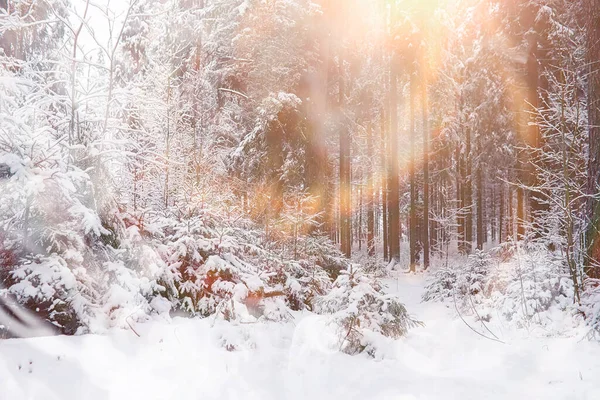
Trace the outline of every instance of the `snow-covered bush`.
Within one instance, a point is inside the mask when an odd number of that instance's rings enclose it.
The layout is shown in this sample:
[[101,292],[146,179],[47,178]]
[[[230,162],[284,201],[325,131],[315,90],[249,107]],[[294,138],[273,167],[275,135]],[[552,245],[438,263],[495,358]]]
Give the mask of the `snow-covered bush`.
[[455,288],[457,284],[457,278],[458,268],[453,266],[441,266],[433,271],[431,280],[426,287],[422,299],[424,301],[442,301],[447,298],[452,298],[455,293]]
[[[149,212],[130,213],[118,210],[101,216],[78,200],[83,188],[91,186],[89,179],[82,173],[78,183],[58,171],[51,174],[41,170],[13,175],[4,185],[8,189],[0,199],[0,211],[6,224],[2,230],[2,294],[9,296],[50,321],[64,333],[99,332],[111,327],[129,328],[134,321],[143,321],[151,315],[173,312],[204,317],[214,315],[229,321],[265,319],[270,320],[288,319],[290,310],[311,309],[315,298],[326,293],[331,286],[332,277],[348,263],[331,242],[319,236],[300,236],[296,239],[300,249],[292,254],[285,243],[266,245],[263,229],[241,217],[222,217],[223,213],[204,209],[187,212],[169,211],[161,214]],[[33,188],[22,179],[45,182]],[[21,208],[20,219],[8,215]],[[45,181],[37,175],[50,176]]]
[[[149,252],[154,251],[159,261],[154,263],[152,271],[158,282],[158,295],[168,300],[172,307],[172,311],[204,317],[214,315],[227,320],[254,319],[282,320],[288,318],[290,310],[310,308],[312,299],[317,295],[322,295],[331,284],[331,279],[319,262],[319,258],[290,259],[280,248],[267,248],[264,243],[264,233],[249,221],[236,218],[234,223],[206,209],[180,217],[172,214],[165,216],[146,216],[142,225],[139,218],[127,216],[130,225],[128,243],[134,248],[144,243]],[[337,257],[337,252],[330,250],[333,256],[324,251],[322,257]]]
[[315,303],[315,312],[331,315],[332,322],[338,326],[339,344],[340,350],[348,354],[356,354],[365,351],[373,356],[377,350],[377,337],[398,338],[405,335],[410,328],[423,324],[410,316],[404,306],[395,296],[383,293],[381,285],[377,280],[364,273],[360,267],[354,266],[347,270],[342,271],[334,283],[331,291],[325,295],[318,298]]
[[341,252],[337,246],[327,237],[323,235],[305,235],[298,240],[302,249],[299,258],[309,261],[323,269],[331,277],[335,279],[340,272],[346,269],[350,266],[349,261]]
[[424,301],[439,301],[445,298],[455,298],[459,300],[467,299],[469,301],[473,301],[483,296],[487,288],[487,280],[490,268],[490,258],[488,254],[482,251],[477,250],[465,260],[460,260],[456,263],[451,265],[438,268],[433,273],[433,277],[431,281],[427,286],[423,298]]
[[[152,299],[159,288],[154,278],[140,274],[132,248],[115,249],[111,246],[119,241],[117,229],[108,230],[104,226],[98,213],[83,203],[92,186],[89,177],[72,165],[64,172],[60,169],[43,169],[34,167],[26,160],[17,160],[12,167],[13,175],[2,182],[2,195],[0,195],[1,243],[3,257],[1,274],[2,294],[31,310],[57,327],[60,332],[70,334],[89,331],[100,331],[113,326],[126,327],[125,319],[134,314],[145,315],[151,311],[148,301]],[[16,160],[15,155],[10,155],[10,160]]]
[[541,245],[532,245],[524,251],[519,249],[515,257],[509,262],[499,265],[490,279],[491,292],[490,297],[494,308],[500,311],[504,318],[520,326],[527,325],[531,323],[544,324],[551,322],[549,316],[545,317],[544,312],[548,311],[554,304],[564,309],[573,301],[573,286],[568,274],[568,268],[560,254],[556,254],[547,250]]
[[474,315],[487,321],[494,315],[500,316],[506,321],[520,327],[536,324],[544,325],[551,322],[551,314],[544,314],[555,305],[563,310],[573,303],[573,289],[564,260],[559,253],[555,253],[549,250],[542,244],[531,243],[526,247],[522,245],[518,247],[505,245],[498,249],[492,249],[489,253],[477,251],[469,257],[467,262],[438,268],[433,271],[431,280],[423,297],[423,301],[443,301],[447,299],[455,303],[461,313]]
[[592,338],[600,339],[600,286],[598,280],[590,280],[587,284],[587,289],[582,297],[582,303],[580,310],[585,318],[587,324],[591,329],[589,335]]
[[[191,315],[207,316],[217,314],[228,321],[250,316],[278,319],[283,317],[273,312],[280,306],[266,303],[279,303],[273,294],[274,290],[269,286],[265,272],[243,260],[240,256],[244,254],[244,246],[225,229],[221,229],[220,222],[208,212],[205,212],[185,219],[168,216],[147,217],[143,226],[132,225],[128,229],[131,238],[129,242],[135,247],[147,241],[146,251],[154,251],[158,259],[149,271],[157,280],[157,296],[168,300],[173,311],[181,311]],[[265,298],[264,302],[253,300],[260,297]]]
[[[58,255],[54,254],[47,257],[37,257],[23,260],[17,265],[9,270],[4,280],[6,287],[5,294],[15,299],[21,304],[30,310],[35,311],[38,316],[52,323],[60,331],[66,333],[75,333],[82,322],[82,307],[76,309],[72,300],[78,293],[79,287],[76,272],[69,269],[65,260]],[[81,297],[83,304],[89,307],[89,303]]]
[[141,322],[147,320],[151,314],[165,314],[169,312],[171,307],[170,303],[160,295],[162,288],[155,277],[145,275],[142,270],[128,264],[121,258],[124,254],[120,257],[114,257],[114,259],[103,264],[103,278],[101,291],[100,304],[102,308],[101,323],[95,321],[96,325],[90,326],[90,330],[97,331],[110,327],[127,328],[132,321]]
[[355,255],[354,254],[353,259],[356,263],[360,264],[364,272],[370,275],[372,275],[378,278],[383,278],[389,275],[389,271],[388,267],[390,263],[385,261],[381,255],[370,256],[365,253],[359,253]]
[[74,333],[78,328],[94,318],[95,309],[92,305],[96,290],[92,276],[98,263],[94,254],[94,248],[102,234],[106,233],[97,214],[81,201],[89,188],[89,177],[82,171],[72,166],[68,168],[39,168],[32,160],[8,153],[0,157],[0,162],[10,166],[11,175],[0,182],[0,229],[1,247],[4,259],[0,276],[3,294],[41,315],[56,326],[63,333]]

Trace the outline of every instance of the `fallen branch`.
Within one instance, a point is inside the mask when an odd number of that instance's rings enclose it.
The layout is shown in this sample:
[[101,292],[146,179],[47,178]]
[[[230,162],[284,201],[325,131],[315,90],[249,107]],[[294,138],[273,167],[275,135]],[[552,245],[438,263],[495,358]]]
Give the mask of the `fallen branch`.
[[473,302],[472,297],[469,292],[469,298],[471,305],[471,307],[477,316],[479,320],[487,331],[495,338],[499,340],[499,339],[487,326],[476,309]]
[[139,333],[135,330],[131,324],[128,319],[130,318],[132,314],[130,314],[126,319],[126,321],[129,327],[132,331],[137,337],[141,337]]
[[219,91],[221,91],[237,95],[242,97],[245,99],[249,99],[249,97],[245,94],[231,89],[223,88],[218,88]]
[[459,310],[456,303],[456,298],[455,293],[453,293],[454,305],[457,312],[460,318],[465,325],[474,332],[483,337],[490,340],[504,344],[506,344],[506,343],[498,339],[493,338],[487,336],[476,330],[468,324],[462,316],[462,315]]

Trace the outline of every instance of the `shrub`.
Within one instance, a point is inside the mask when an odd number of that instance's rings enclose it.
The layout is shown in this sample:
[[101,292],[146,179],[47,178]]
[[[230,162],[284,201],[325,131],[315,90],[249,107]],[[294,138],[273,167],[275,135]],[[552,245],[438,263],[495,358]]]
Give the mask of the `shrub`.
[[334,283],[331,292],[317,299],[315,308],[317,312],[331,315],[332,321],[338,328],[340,350],[348,354],[355,354],[363,352],[374,355],[377,350],[377,337],[382,337],[398,338],[404,336],[410,328],[422,325],[422,323],[409,315],[404,306],[395,296],[383,293],[381,285],[377,280],[364,273],[361,268],[355,266],[347,270],[342,271]]

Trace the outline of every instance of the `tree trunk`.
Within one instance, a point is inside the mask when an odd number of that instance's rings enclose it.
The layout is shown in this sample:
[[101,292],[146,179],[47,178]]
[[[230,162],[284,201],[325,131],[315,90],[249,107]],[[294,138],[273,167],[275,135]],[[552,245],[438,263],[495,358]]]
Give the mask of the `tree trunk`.
[[410,240],[410,271],[415,271],[416,267],[418,254],[417,243],[417,213],[416,215],[417,192],[415,172],[415,146],[416,142],[415,121],[415,86],[416,84],[414,74],[411,72],[410,79],[410,117],[410,163],[409,167],[410,175]]
[[400,224],[399,219],[399,177],[398,138],[397,129],[398,125],[397,116],[397,83],[395,58],[392,58],[390,70],[390,123],[389,132],[388,185],[389,189],[388,198],[389,228],[389,236],[388,240],[390,251],[390,258],[395,262],[399,262],[399,244],[400,233],[399,228]]
[[[516,188],[517,194],[517,240],[522,240],[525,235],[525,206],[524,193],[524,189],[520,187]],[[521,166],[524,168],[526,167]]]
[[[526,79],[528,88],[527,99],[528,124],[527,129],[527,143],[531,149],[528,153],[528,158],[532,157],[532,151],[541,147],[541,131],[536,122],[536,115],[539,104],[539,77],[538,42],[537,35],[530,35],[529,52],[527,62],[527,77]],[[542,197],[547,197],[541,194],[529,191],[529,196],[531,211],[530,220],[536,228],[533,233],[536,237],[540,237],[542,232],[539,219],[543,217],[543,212],[548,210],[546,204],[542,201]],[[534,165],[528,162],[525,167],[527,175],[525,181],[530,187],[538,187],[538,180]]]
[[588,182],[587,190],[590,197],[587,205],[588,223],[586,231],[586,244],[585,273],[592,278],[600,279],[600,269],[598,265],[600,261],[600,200],[597,196],[600,183],[600,67],[598,63],[600,59],[600,0],[587,0],[588,30],[587,46],[588,84],[588,113],[589,135]]
[[373,257],[375,252],[374,245],[374,190],[373,155],[373,133],[371,124],[368,125],[367,132],[367,153],[369,165],[368,164],[367,185],[367,198],[366,202],[367,208],[367,254]]
[[[388,240],[390,252],[389,256],[394,262],[398,262],[400,258],[400,231],[399,198],[399,168],[398,145],[398,121],[397,108],[398,104],[397,93],[397,67],[398,61],[394,52],[390,59],[390,81],[389,94],[390,120],[389,133],[388,180],[389,193],[388,194],[389,234]],[[391,19],[395,18],[395,5],[392,3],[390,11]]]
[[483,244],[488,243],[489,239],[490,231],[490,213],[491,205],[489,183],[488,178],[486,171],[482,171],[482,193],[483,197],[482,204],[482,222],[483,230],[482,235]]
[[364,191],[362,187],[359,187],[358,190],[358,221],[357,226],[355,229],[357,239],[358,243],[358,251],[361,252],[362,250],[363,228],[362,230],[363,224],[363,201]]
[[457,236],[457,241],[458,251],[463,254],[464,251],[464,230],[463,199],[463,186],[462,182],[463,174],[463,163],[460,150],[460,144],[457,144],[455,149],[456,169],[456,189],[456,206],[458,210],[456,214]]
[[[477,167],[476,177],[477,181],[477,245],[477,249],[483,250],[484,238],[484,227],[483,212],[484,204],[483,200],[484,198],[483,193],[484,189],[483,187],[482,170],[482,166],[480,162]],[[481,148],[479,153],[481,155]]]
[[498,227],[498,243],[501,244],[504,242],[504,232],[505,234],[504,225],[504,215],[505,215],[504,211],[505,205],[504,197],[505,193],[504,188],[504,183],[500,183],[499,198],[500,203],[499,204]]
[[338,102],[339,106],[340,126],[339,144],[340,148],[340,183],[339,187],[340,195],[340,241],[342,253],[347,257],[351,257],[351,173],[350,169],[351,157],[351,138],[349,132],[344,116],[345,90],[345,77],[344,59],[340,51],[338,69],[339,67],[339,98]]
[[[171,91],[170,80],[169,76],[167,86],[167,95],[166,110],[167,114],[166,119],[166,126],[165,149],[165,155],[166,161],[164,169],[165,174],[164,183],[163,203],[165,208],[168,208],[169,202],[169,180],[170,168],[169,164],[170,156],[170,141],[171,137],[170,128],[170,95]],[[108,119],[108,117],[105,118]]]
[[387,159],[386,154],[387,150],[386,141],[386,114],[382,108],[381,117],[381,168],[382,168],[380,181],[382,202],[382,225],[383,247],[383,257],[385,261],[389,261],[388,228],[387,192]]
[[430,262],[430,238],[429,215],[429,138],[427,92],[427,79],[426,62],[424,59],[421,64],[422,72],[423,70],[421,85],[422,91],[421,97],[422,102],[423,146],[423,228],[423,268],[428,269]]
[[466,164],[465,173],[465,211],[466,215],[465,220],[465,253],[470,254],[472,250],[473,234],[473,206],[472,173],[472,165],[471,142],[471,130],[467,127],[466,136],[465,160]]

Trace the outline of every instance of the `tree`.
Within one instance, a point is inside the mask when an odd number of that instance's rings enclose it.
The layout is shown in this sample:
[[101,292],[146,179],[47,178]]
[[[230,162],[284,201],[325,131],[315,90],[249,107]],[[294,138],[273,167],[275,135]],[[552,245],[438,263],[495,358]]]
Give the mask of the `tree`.
[[340,117],[339,124],[340,133],[339,138],[340,159],[339,163],[340,167],[339,175],[340,179],[339,183],[340,203],[340,235],[341,251],[348,257],[350,257],[352,244],[351,219],[351,137],[344,117],[345,91],[345,74],[344,59],[340,51],[338,58],[339,78],[339,100],[338,104]]
[[[389,58],[390,62],[389,73],[389,123],[388,138],[389,142],[388,149],[388,160],[389,165],[387,169],[388,176],[387,191],[387,207],[389,230],[388,242],[389,250],[389,258],[395,263],[399,262],[400,252],[400,220],[399,197],[398,134],[398,126],[397,81],[399,58],[394,50]],[[394,2],[390,10],[390,17],[392,22],[395,22],[396,15]],[[391,27],[391,33],[395,29]]]
[[367,179],[367,252],[369,256],[375,256],[375,227],[374,192],[374,170],[373,166],[374,160],[373,129],[371,124],[369,124],[367,130],[367,156],[369,160]]
[[430,208],[429,203],[430,199],[429,150],[430,143],[429,134],[427,92],[428,80],[427,61],[423,55],[420,63],[421,73],[421,97],[422,105],[423,145],[423,204],[423,261],[424,269],[428,268],[430,264],[430,223],[429,218]]
[[591,278],[600,278],[597,265],[600,260],[600,201],[598,197],[600,184],[600,69],[596,61],[600,58],[600,25],[597,21],[600,17],[600,3],[596,0],[587,0],[584,10],[587,16],[586,26],[587,34],[586,46],[587,84],[587,103],[589,146],[588,152],[589,156],[588,163],[587,193],[589,197],[586,214],[588,219],[586,235],[586,274]]

